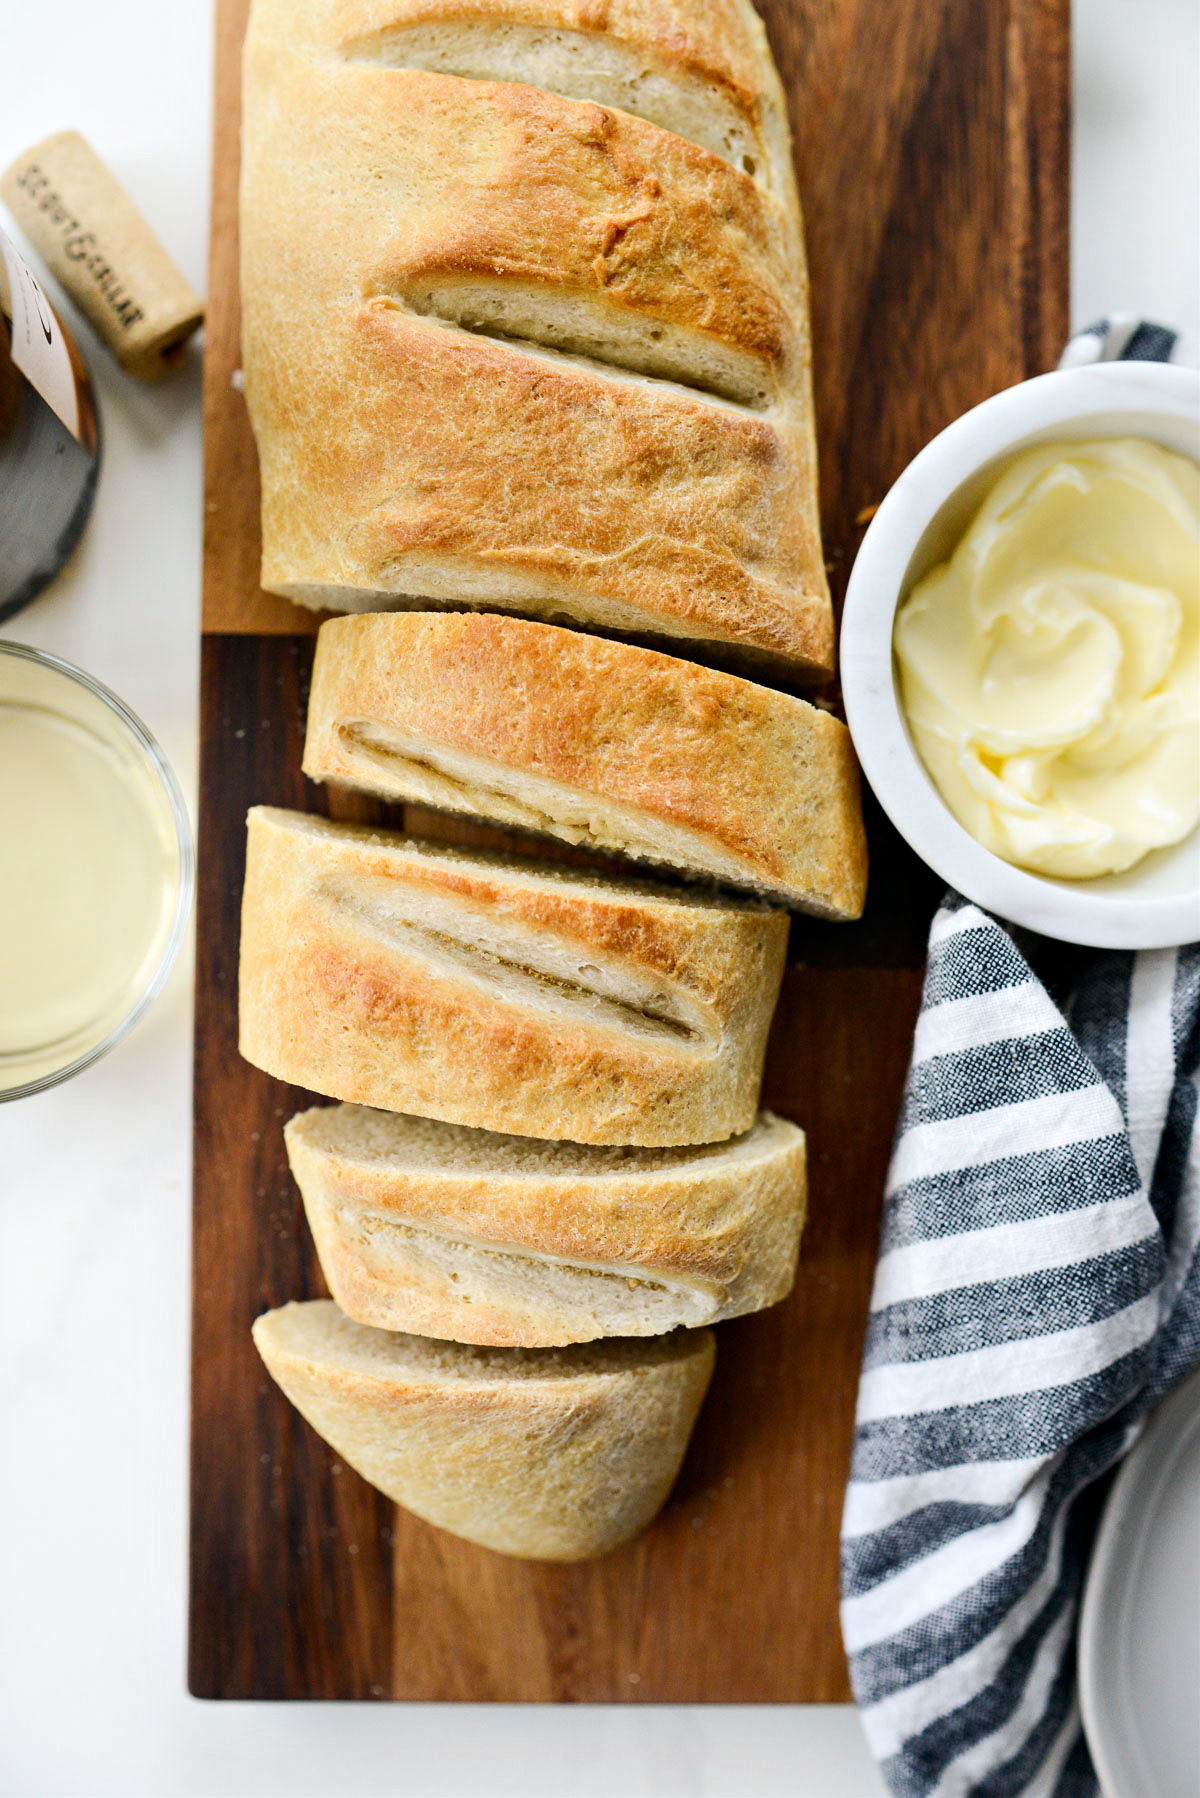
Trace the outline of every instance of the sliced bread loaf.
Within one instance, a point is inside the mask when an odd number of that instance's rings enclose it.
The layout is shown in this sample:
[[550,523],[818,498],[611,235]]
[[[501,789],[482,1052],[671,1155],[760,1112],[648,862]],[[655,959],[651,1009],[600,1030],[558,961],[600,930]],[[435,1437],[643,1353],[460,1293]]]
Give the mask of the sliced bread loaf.
[[751,888],[818,916],[848,920],[862,913],[867,856],[855,759],[845,724],[803,700],[656,652],[510,616],[425,613],[343,617],[320,630],[313,672],[304,767],[310,777],[470,814]]
[[591,1143],[665,1145],[722,1140],[749,1129],[757,1109],[766,1039],[784,965],[787,915],[760,905],[709,900],[633,882],[616,884],[514,858],[468,855],[309,816],[259,807],[250,812],[240,968],[240,1047],[247,1060],[282,1079],[329,1097],[511,1133]]
[[762,1112],[748,1133],[725,1144],[685,1149],[621,1149],[546,1142],[344,1105],[308,1109],[286,1125],[287,1149],[330,1290],[345,1314],[363,1324],[473,1343],[515,1346],[553,1346],[611,1336],[646,1336],[709,1323],[766,1307],[785,1296],[793,1280],[806,1196],[804,1134],[795,1125]]
[[270,1374],[299,1411],[340,1456],[387,1496],[436,1526],[508,1555],[570,1562],[602,1554],[635,1536],[660,1509],[675,1478],[710,1378],[716,1347],[711,1331],[680,1332],[646,1341],[616,1341],[556,1350],[482,1349],[363,1327],[347,1319],[330,1300],[290,1304],[262,1315],[253,1326],[254,1341]]

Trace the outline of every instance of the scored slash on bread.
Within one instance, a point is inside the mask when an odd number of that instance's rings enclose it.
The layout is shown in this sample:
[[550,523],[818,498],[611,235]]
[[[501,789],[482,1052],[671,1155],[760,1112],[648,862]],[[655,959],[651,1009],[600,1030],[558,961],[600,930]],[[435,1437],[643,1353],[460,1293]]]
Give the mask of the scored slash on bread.
[[332,0],[254,0],[246,49],[241,220],[244,369],[263,482],[263,585],[307,604],[348,611],[434,603],[562,616],[615,633],[682,639],[806,678],[832,669],[833,622],[819,537],[805,273],[783,102],[759,21],[741,0],[685,5],[675,0],[460,0],[333,5]]
[[772,1305],[791,1289],[805,1208],[805,1140],[797,1126],[763,1112],[746,1135],[712,1147],[665,1150],[599,1148],[509,1136],[345,1105],[310,1109],[291,1119],[284,1135],[328,1286],[344,1313],[363,1324],[473,1343],[515,1346],[554,1346],[612,1336],[644,1336],[708,1324]]
[[648,122],[743,170],[785,201],[795,194],[784,98],[762,24],[749,0],[568,0],[343,0],[338,17],[340,41],[349,56],[478,80],[527,83],[552,94],[586,100]]
[[817,916],[845,919],[860,916],[865,892],[866,856],[857,767],[845,724],[805,701],[656,652],[538,623],[496,615],[409,613],[342,618],[326,623],[318,634],[303,769],[313,780],[341,782],[384,796],[450,809],[750,888]]
[[254,1340],[268,1371],[294,1405],[332,1448],[383,1493],[427,1521],[483,1546],[524,1558],[574,1561],[605,1553],[636,1535],[661,1507],[678,1470],[711,1375],[716,1346],[709,1330],[553,1350],[483,1349],[364,1327],[345,1318],[330,1300],[290,1304],[261,1316],[253,1326]]
[[[662,175],[652,172],[663,134],[641,121],[595,108],[565,131],[561,100],[528,87],[492,86],[456,162],[455,208],[414,209],[406,231],[380,248],[369,289],[405,310],[471,331],[579,356],[716,395],[747,407],[766,409],[785,379],[803,371],[806,352],[803,308],[797,307],[775,227],[775,213],[752,182],[731,180],[724,163],[675,139],[668,150],[670,202],[664,202]],[[432,156],[463,121],[463,85],[452,77],[394,73],[388,81],[404,99],[410,152],[424,133]],[[420,180],[440,185],[446,177],[422,169]]]
[[240,964],[240,1048],[247,1061],[282,1079],[334,1098],[511,1133],[603,1144],[671,1145],[720,1140],[749,1129],[756,1113],[768,1030],[782,975],[788,925],[786,914],[752,902],[736,903],[629,882],[618,884],[513,858],[465,854],[308,816],[257,806],[249,815]]

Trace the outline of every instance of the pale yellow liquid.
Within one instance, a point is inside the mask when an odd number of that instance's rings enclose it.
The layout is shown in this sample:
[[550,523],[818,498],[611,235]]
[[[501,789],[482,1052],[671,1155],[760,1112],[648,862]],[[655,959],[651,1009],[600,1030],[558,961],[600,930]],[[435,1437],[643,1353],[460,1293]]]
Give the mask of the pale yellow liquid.
[[178,858],[169,815],[152,780],[130,749],[57,712],[20,702],[0,704],[0,1091],[9,1091],[64,1068],[104,1041],[129,1013],[152,979],[171,926],[178,878]]

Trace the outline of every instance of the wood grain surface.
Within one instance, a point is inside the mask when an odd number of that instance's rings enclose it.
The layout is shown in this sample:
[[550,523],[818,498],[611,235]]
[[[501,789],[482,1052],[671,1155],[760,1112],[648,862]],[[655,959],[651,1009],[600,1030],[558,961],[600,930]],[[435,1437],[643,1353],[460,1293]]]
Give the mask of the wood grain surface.
[[[610,1701],[839,1701],[849,1696],[837,1622],[837,1533],[882,1186],[919,994],[923,936],[936,888],[871,807],[873,867],[867,918],[855,927],[794,923],[790,963],[771,1041],[764,1101],[809,1131],[812,1203],[796,1290],[784,1306],[720,1327],[717,1373],[679,1483],[662,1517],[638,1543],[594,1565],[557,1568],[516,1563],[438,1533],[385,1502],[333,1455],[270,1384],[250,1344],[249,1324],[263,1308],[325,1290],[283,1152],[281,1124],[309,1098],[247,1067],[236,1055],[236,962],[245,808],[259,801],[324,811],[330,799],[299,773],[314,618],[258,589],[258,472],[239,391],[236,214],[239,58],[247,0],[218,0],[211,272],[206,367],[206,509],[197,985],[190,1690],[203,1697]],[[921,444],[973,402],[1052,365],[1067,328],[1068,0],[760,0],[790,99],[810,254],[825,547],[838,599],[868,513]],[[381,819],[446,841],[518,842],[459,820],[341,799],[337,815]]]

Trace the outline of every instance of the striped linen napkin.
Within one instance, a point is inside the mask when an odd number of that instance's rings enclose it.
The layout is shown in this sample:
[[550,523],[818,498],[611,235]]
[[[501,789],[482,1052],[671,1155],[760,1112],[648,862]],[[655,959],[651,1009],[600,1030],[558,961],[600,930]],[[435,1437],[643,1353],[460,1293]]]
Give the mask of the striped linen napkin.
[[863,1362],[852,1469],[843,1522],[842,1628],[865,1732],[893,1791],[905,1796],[1092,1794],[1096,1788],[1075,1705],[1074,1636],[1081,1584],[1105,1476],[1131,1447],[1150,1408],[1200,1361],[1200,948],[1097,956],[1077,987],[1067,1021],[1005,928],[955,895],[938,912],[888,1189]]
[[[1200,948],[1093,955],[1063,1014],[1017,942],[1040,962],[1044,941],[1006,928],[955,894],[948,894],[931,928],[925,989],[886,1191],[878,1264],[865,1341],[852,1462],[842,1527],[842,1625],[853,1687],[868,1740],[897,1798],[1091,1798],[1098,1791],[1075,1700],[1075,1638],[1081,1586],[1108,1477],[1139,1435],[1149,1410],[1200,1361]],[[1122,316],[1093,327],[1068,345],[1062,365],[1121,358],[1180,359],[1175,334]]]
[[1116,360],[1157,361],[1195,367],[1198,361],[1197,346],[1194,340],[1167,327],[1144,319],[1134,314],[1119,312],[1097,321],[1076,334],[1067,345],[1059,361],[1059,368],[1072,368]]

